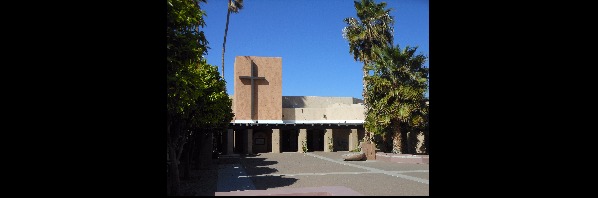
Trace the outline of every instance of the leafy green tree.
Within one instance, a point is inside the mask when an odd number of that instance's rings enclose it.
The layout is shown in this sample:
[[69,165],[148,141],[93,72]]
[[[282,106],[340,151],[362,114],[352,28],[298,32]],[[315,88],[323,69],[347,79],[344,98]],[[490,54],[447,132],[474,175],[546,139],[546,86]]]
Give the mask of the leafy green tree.
[[[206,14],[200,7],[200,3],[205,3],[205,0],[167,0],[167,103],[167,156],[169,164],[168,195],[178,195],[180,182],[179,171],[180,160],[186,148],[196,148],[185,144],[192,142],[200,133],[207,134],[214,133],[214,127],[225,127],[232,118],[231,102],[224,90],[225,82],[219,75],[215,66],[208,65],[203,57],[209,48],[204,33],[199,29],[205,27],[205,22],[203,18]],[[196,146],[202,146],[202,142]]]
[[237,13],[240,11],[239,10],[243,9],[243,0],[228,0],[227,9],[228,9],[227,14],[225,30],[223,43],[222,58],[222,76],[224,79],[224,63],[225,47],[228,29],[230,13]]
[[202,167],[206,167],[211,161],[211,157],[213,145],[213,138],[215,133],[225,130],[232,119],[234,115],[231,108],[232,102],[225,90],[226,85],[224,79],[218,74],[217,66],[213,66],[206,63],[205,60],[201,60],[199,71],[200,80],[199,84],[203,97],[197,98],[192,106],[193,113],[190,118],[191,122],[189,126],[191,133],[189,137],[189,145],[183,153],[184,159],[184,171],[182,175],[184,179],[188,177],[191,166],[191,158],[195,157],[197,168]]
[[[376,58],[373,59],[373,76],[366,77],[368,82],[367,93],[370,100],[367,110],[365,128],[373,133],[384,136],[384,143],[392,142],[392,145],[386,145],[387,152],[391,147],[393,152],[398,153],[404,153],[406,144],[402,143],[406,136],[407,131],[422,130],[427,123],[427,106],[425,102],[424,94],[427,89],[427,82],[429,70],[422,65],[427,61],[424,55],[415,55],[417,47],[407,47],[401,50],[398,45],[395,47],[377,47],[373,50]],[[389,138],[393,138],[391,142]]]
[[169,163],[169,168],[168,195],[178,195],[180,179],[179,176],[179,167],[181,154],[186,143],[191,133],[188,127],[189,119],[194,113],[193,106],[195,99],[202,97],[203,92],[199,88],[200,79],[198,65],[202,55],[207,53],[207,41],[203,33],[198,29],[206,24],[203,18],[205,12],[201,10],[199,4],[201,0],[167,0],[167,93],[167,155]]
[[[385,9],[386,5],[384,2],[377,4],[372,0],[362,0],[359,2],[354,0],[354,6],[357,12],[357,19],[352,17],[344,19],[347,25],[343,30],[343,37],[349,41],[349,49],[355,60],[363,63],[362,72],[363,70],[363,90],[362,94],[364,98],[364,104],[367,106],[369,102],[367,91],[367,82],[366,78],[369,74],[371,62],[374,58],[373,49],[376,47],[392,46],[393,42],[393,38],[394,28],[393,29],[394,20],[390,13],[391,9]],[[371,134],[365,138],[372,138],[372,134]]]

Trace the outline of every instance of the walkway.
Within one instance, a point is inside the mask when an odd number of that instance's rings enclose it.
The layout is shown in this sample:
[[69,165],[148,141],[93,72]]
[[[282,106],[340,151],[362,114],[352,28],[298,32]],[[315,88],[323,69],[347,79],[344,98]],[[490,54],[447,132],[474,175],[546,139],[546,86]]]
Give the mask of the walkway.
[[[361,165],[356,164],[352,164],[349,162],[335,160],[318,155],[311,153],[305,153],[308,155],[325,160],[330,161],[344,165],[355,167],[367,170],[370,172],[361,172],[364,173],[380,173],[392,176],[394,176],[426,184],[429,184],[429,180],[402,174],[400,173],[421,172],[430,172],[427,170],[405,171],[386,171]],[[342,174],[346,174],[344,173],[339,173]],[[353,174],[357,174],[355,173],[350,173]]]
[[342,155],[348,152],[339,152],[280,153],[263,153],[256,156],[241,157],[237,162],[231,162],[231,164],[222,164],[219,170],[218,187],[218,192],[224,192],[240,190],[274,190],[279,191],[283,189],[310,189],[334,186],[345,187],[365,196],[392,195],[402,196],[406,195],[429,196],[429,164],[405,164],[373,160],[363,161],[342,161]]
[[241,190],[254,190],[256,189],[252,181],[248,178],[246,173],[243,167],[239,164],[220,164],[218,169],[218,173],[217,192],[225,192]]

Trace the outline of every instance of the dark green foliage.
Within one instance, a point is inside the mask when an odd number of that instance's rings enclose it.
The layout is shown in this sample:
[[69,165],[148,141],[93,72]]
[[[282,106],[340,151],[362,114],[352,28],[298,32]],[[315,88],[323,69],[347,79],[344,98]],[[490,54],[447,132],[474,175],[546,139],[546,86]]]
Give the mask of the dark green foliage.
[[[428,87],[427,82],[429,70],[422,65],[427,61],[424,55],[415,55],[417,47],[413,48],[408,46],[401,50],[398,45],[394,47],[374,48],[375,57],[372,65],[373,75],[365,78],[368,82],[367,93],[370,100],[366,106],[367,110],[365,126],[367,130],[376,134],[394,133],[392,137],[401,141],[400,133],[413,132],[419,132],[424,128],[427,123],[427,107],[425,103],[424,93]],[[400,142],[398,145],[394,145],[396,151],[402,146]],[[388,138],[384,141],[389,141]]]
[[343,29],[343,37],[349,41],[349,45],[350,53],[353,55],[354,59],[366,63],[372,59],[372,51],[374,47],[380,47],[392,45],[393,39],[394,27],[393,29],[394,20],[390,13],[391,9],[385,9],[386,5],[384,2],[377,4],[372,0],[361,0],[361,2],[354,1],[358,19],[351,17],[344,19],[345,22],[348,26]]
[[[423,95],[427,88],[428,69],[422,67],[426,59],[423,55],[414,55],[417,48],[407,47],[403,50],[393,46],[394,20],[390,13],[391,9],[387,9],[384,2],[377,4],[372,0],[354,1],[358,19],[350,17],[344,20],[347,25],[343,30],[343,37],[349,41],[349,49],[355,60],[363,62],[364,89],[363,93],[366,110],[365,128],[368,133],[373,133],[381,136],[386,147],[399,152],[404,145],[401,141],[407,131],[418,132],[425,129],[427,135],[427,107],[424,103]],[[370,72],[374,73],[370,77]]]
[[[210,134],[225,129],[233,116],[231,107],[232,103],[225,91],[225,81],[220,76],[215,66],[209,65],[203,57],[209,48],[208,43],[201,28],[205,26],[203,16],[207,16],[200,8],[199,3],[206,0],[167,0],[167,89],[167,141],[169,165],[169,195],[178,195],[179,173],[178,168],[181,156],[186,153],[182,151],[187,148],[185,152],[190,152],[194,147],[203,148],[201,143],[192,141],[201,137],[211,137]],[[184,146],[191,141],[194,146]]]
[[[394,28],[393,29],[394,20],[390,13],[391,9],[385,9],[386,5],[384,2],[377,4],[372,0],[362,0],[359,2],[354,0],[354,5],[356,10],[358,19],[351,17],[344,19],[347,26],[342,30],[344,38],[348,40],[350,53],[353,55],[354,59],[363,62],[362,73],[363,71],[363,87],[362,94],[364,98],[364,104],[367,105],[369,101],[367,91],[367,82],[366,78],[369,74],[370,68],[367,66],[370,65],[374,55],[372,50],[376,47],[380,47],[391,46],[393,42],[393,38]],[[363,138],[371,142],[373,136],[366,127],[367,135]]]

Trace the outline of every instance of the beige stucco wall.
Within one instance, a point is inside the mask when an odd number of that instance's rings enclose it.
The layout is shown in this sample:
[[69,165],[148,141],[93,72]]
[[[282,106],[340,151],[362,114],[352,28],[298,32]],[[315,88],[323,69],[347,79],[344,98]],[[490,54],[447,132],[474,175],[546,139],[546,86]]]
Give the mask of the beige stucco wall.
[[[350,104],[352,97],[342,97],[342,99],[338,100],[337,99],[325,100],[326,97],[309,97],[312,98],[318,98],[315,100],[309,100],[310,103],[309,106],[321,106],[324,104],[314,104],[315,101],[319,101],[325,103],[327,103],[326,108],[282,108],[282,114],[281,119],[284,120],[364,120],[364,116],[365,108],[362,104]],[[236,98],[232,95],[231,96],[233,109],[233,113],[238,114],[234,111],[236,107]],[[340,101],[346,104],[335,103],[330,105],[330,101]],[[251,110],[247,110],[245,117],[246,116],[250,115],[247,113]],[[240,116],[234,115],[238,118]],[[341,98],[340,96],[335,98]],[[238,120],[244,120],[243,118]],[[326,118],[323,116],[326,115]]]
[[[234,66],[234,102],[233,111],[235,114],[235,120],[282,120],[282,115],[282,57],[267,57],[245,56],[236,56]],[[265,77],[265,80],[254,80],[254,114],[252,118],[251,114],[251,102],[250,98],[251,94],[251,81],[248,79],[240,79],[239,76],[251,76],[252,59],[256,67],[256,76],[261,77]]]
[[332,97],[310,96],[283,96],[282,100],[283,108],[326,108],[331,105],[338,104],[344,104],[348,105],[352,104],[363,103],[362,99],[358,99],[351,97]]
[[[364,120],[364,106],[359,104],[362,100],[350,97],[330,97],[308,96],[282,96],[282,58],[274,57],[236,56],[234,66],[234,94],[230,96],[233,98],[233,113],[235,113],[233,120]],[[252,117],[251,112],[251,80],[238,78],[241,76],[252,76],[252,61],[255,68],[255,75],[259,77],[265,77],[265,80],[254,80],[254,112]]]
[[283,120],[364,120],[365,107],[358,102],[363,102],[359,99],[348,97],[330,97],[308,96],[283,96],[283,109],[282,107]]
[[[355,104],[353,105],[339,105],[327,108],[282,108],[282,112],[283,116],[282,120],[364,120],[364,113],[365,109],[363,105]],[[323,116],[326,115],[326,117]]]

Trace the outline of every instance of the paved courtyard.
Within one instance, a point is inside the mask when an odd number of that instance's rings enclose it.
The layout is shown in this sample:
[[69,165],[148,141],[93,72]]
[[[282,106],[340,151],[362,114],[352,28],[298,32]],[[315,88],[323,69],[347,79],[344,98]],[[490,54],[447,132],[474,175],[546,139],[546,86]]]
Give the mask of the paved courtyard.
[[349,152],[339,152],[309,152],[305,154],[301,153],[263,153],[256,155],[233,158],[222,160],[219,169],[217,193],[241,190],[263,190],[333,186],[344,186],[366,196],[384,196],[388,195],[405,196],[429,196],[429,164],[409,164],[371,160],[365,161],[343,161],[342,155]]

